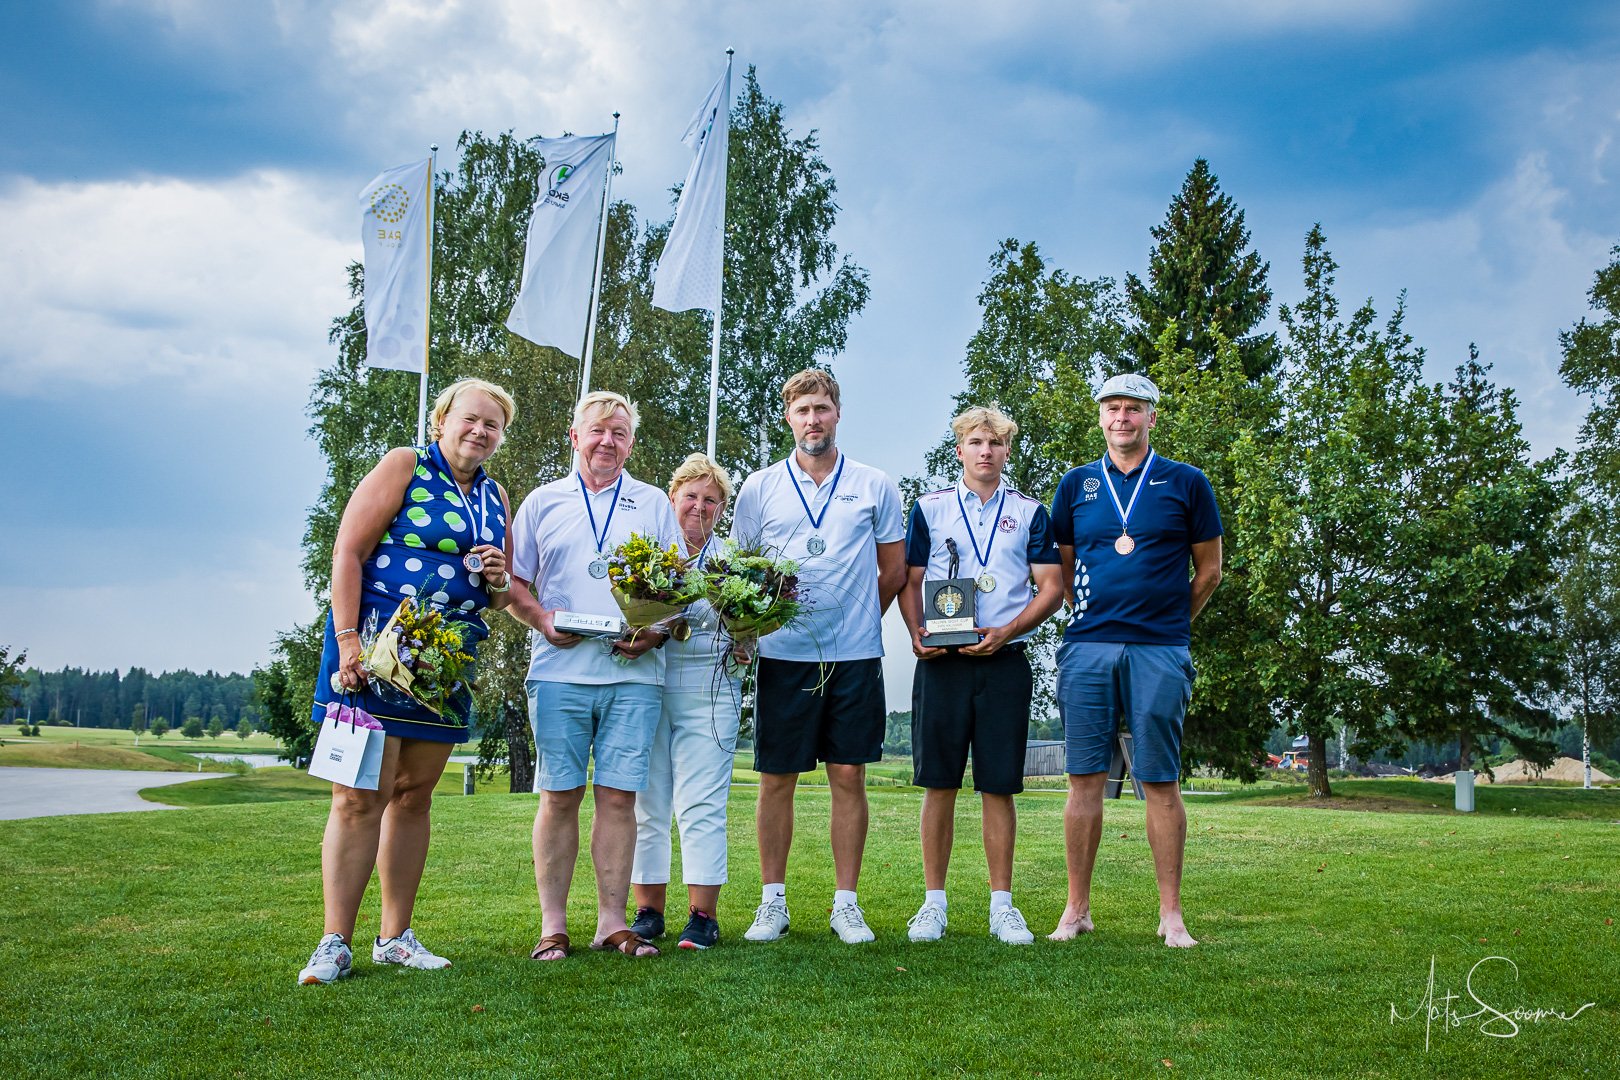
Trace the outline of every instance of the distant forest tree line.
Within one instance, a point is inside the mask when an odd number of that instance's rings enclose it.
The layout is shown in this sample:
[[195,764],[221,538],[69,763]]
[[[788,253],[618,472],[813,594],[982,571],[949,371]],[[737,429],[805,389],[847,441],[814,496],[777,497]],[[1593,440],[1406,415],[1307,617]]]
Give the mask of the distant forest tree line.
[[154,675],[141,667],[105,672],[69,667],[49,672],[30,667],[18,670],[19,681],[0,715],[7,727],[30,720],[33,724],[125,729],[151,730],[160,720],[169,730],[179,730],[190,720],[196,719],[205,731],[217,722],[225,730],[236,731],[245,720],[254,729],[260,728],[263,711],[250,675],[182,670]]

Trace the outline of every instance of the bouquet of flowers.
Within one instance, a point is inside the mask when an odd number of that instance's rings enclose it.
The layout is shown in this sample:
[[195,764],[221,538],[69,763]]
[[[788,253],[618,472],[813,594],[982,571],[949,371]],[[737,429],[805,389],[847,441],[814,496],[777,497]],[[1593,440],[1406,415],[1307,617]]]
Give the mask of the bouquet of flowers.
[[799,586],[797,563],[791,560],[772,558],[761,545],[744,545],[729,539],[719,554],[708,560],[706,597],[734,639],[765,636],[797,619],[808,606]]
[[397,691],[440,717],[452,701],[471,694],[474,658],[465,648],[463,628],[457,621],[445,618],[444,611],[413,596],[404,598],[383,629],[363,645],[362,662],[374,684]]
[[608,577],[614,597],[629,624],[634,627],[647,627],[677,613],[704,594],[704,574],[687,563],[674,544],[662,550],[649,538],[636,532],[615,549],[608,561]]

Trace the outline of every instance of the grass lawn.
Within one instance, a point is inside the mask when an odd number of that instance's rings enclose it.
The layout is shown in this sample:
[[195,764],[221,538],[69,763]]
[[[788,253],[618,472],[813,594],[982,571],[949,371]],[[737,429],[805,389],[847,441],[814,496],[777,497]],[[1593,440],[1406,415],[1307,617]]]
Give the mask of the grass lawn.
[[[879,941],[851,948],[829,938],[825,921],[832,888],[825,790],[804,790],[789,881],[794,933],[773,946],[740,941],[758,894],[750,789],[732,799],[733,879],[719,910],[725,936],[719,949],[636,961],[586,951],[594,914],[584,859],[570,913],[578,951],[567,961],[542,966],[526,958],[539,932],[528,843],[534,798],[501,794],[441,799],[415,926],[456,965],[438,974],[377,969],[362,948],[355,977],[333,987],[297,987],[293,979],[320,932],[319,839],[327,807],[318,799],[159,814],[0,821],[0,856],[9,916],[0,943],[0,1076],[58,1076],[865,1075],[1614,1076],[1620,1049],[1620,945],[1615,879],[1620,792],[1576,793],[1604,809],[1596,820],[1529,816],[1545,792],[1520,792],[1520,814],[1323,813],[1226,797],[1193,801],[1185,898],[1198,949],[1169,951],[1154,939],[1155,906],[1141,804],[1125,799],[1108,806],[1094,902],[1100,931],[1069,945],[999,946],[984,933],[987,899],[974,799],[962,799],[952,880],[951,932],[940,944],[910,945],[903,931],[921,896],[917,792],[877,787],[861,897]],[[1016,898],[1038,932],[1053,926],[1064,902],[1060,796],[1038,792],[1021,798]],[[1498,1009],[1587,1009],[1572,1020],[1521,1021],[1516,1038],[1491,1038],[1475,1018],[1425,1031],[1422,1008],[1433,960],[1436,1009],[1474,1012],[1463,986],[1472,967],[1498,955],[1473,973],[1473,991]],[[363,908],[358,939],[376,932],[375,893]],[[1391,1004],[1417,1019],[1392,1024]]]
[[[119,769],[161,771],[183,771],[196,769],[196,759],[173,751],[162,756],[146,753],[146,748],[137,749],[101,743],[78,745],[40,740],[8,740],[0,749],[0,766],[15,766],[93,769]],[[178,763],[172,758],[184,758],[187,764]]]
[[[147,732],[140,737],[140,747],[164,746],[218,753],[274,753],[280,750],[280,741],[267,734],[258,731],[246,739],[239,739],[232,728],[217,738],[205,737],[190,739],[181,736],[177,729],[171,729],[161,740]],[[18,736],[16,725],[0,726],[0,737],[7,745],[40,741],[53,744],[72,744],[135,747],[135,736],[126,728],[119,729],[63,726],[48,726],[41,724],[38,738]]]
[[[1620,817],[1620,787],[1611,786],[1593,791],[1583,790],[1579,785],[1544,781],[1524,784],[1480,784],[1475,787],[1475,814],[1490,817],[1513,817],[1531,813],[1537,816],[1612,821]],[[1400,778],[1380,780],[1331,781],[1331,809],[1370,810],[1419,813],[1454,812],[1455,788],[1450,784]],[[1311,799],[1305,786],[1287,787],[1251,787],[1221,797],[1228,800],[1241,800],[1253,805],[1324,807],[1323,801]]]
[[[287,766],[254,769],[240,776],[202,780],[191,783],[150,788],[140,792],[141,797],[149,801],[178,807],[202,807],[301,800],[320,800],[325,804],[331,799],[332,783],[309,776],[307,772]],[[434,791],[437,796],[461,796],[463,783],[460,768],[446,769]],[[503,774],[498,781],[505,787],[505,779]]]

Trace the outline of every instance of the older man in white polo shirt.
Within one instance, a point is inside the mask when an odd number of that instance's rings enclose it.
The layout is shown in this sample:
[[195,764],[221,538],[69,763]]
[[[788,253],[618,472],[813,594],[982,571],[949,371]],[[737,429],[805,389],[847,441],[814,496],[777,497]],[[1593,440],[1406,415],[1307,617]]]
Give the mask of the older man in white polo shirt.
[[[925,789],[921,823],[925,901],[908,926],[911,941],[938,941],[947,927],[946,879],[953,840],[955,804],[971,750],[974,784],[983,804],[982,831],[991,886],[989,932],[1005,944],[1030,944],[1035,939],[1012,901],[1011,887],[1016,821],[1013,795],[1021,793],[1033,684],[1025,642],[1063,600],[1061,566],[1044,505],[1001,482],[1018,425],[998,409],[980,407],[966,410],[951,423],[964,473],[952,487],[924,494],[913,506],[907,534],[908,583],[900,602],[918,660],[913,691],[914,782]],[[973,578],[975,626],[981,641],[952,648],[930,647],[923,617],[923,582],[953,577]]]
[[830,925],[846,944],[874,940],[858,904],[856,891],[868,825],[864,764],[879,760],[887,712],[882,679],[881,615],[904,584],[903,523],[898,488],[882,471],[848,459],[835,445],[841,406],[838,384],[826,370],[811,368],[794,375],[784,386],[785,417],[796,442],[794,453],[747,478],[737,499],[731,536],[741,541],[761,540],[770,549],[799,562],[799,578],[812,607],[802,621],[760,639],[755,718],[755,766],[761,777],[757,821],[763,885],[762,900],[745,939],[773,941],[789,930],[784,877],[793,834],[794,794],[799,774],[825,761],[831,795],[831,839],[836,885]]
[[527,686],[531,722],[540,759],[534,786],[540,797],[533,835],[535,873],[542,918],[542,937],[531,956],[540,961],[567,957],[566,904],[579,847],[579,813],[585,790],[588,760],[594,755],[594,817],[591,850],[597,880],[598,916],[593,948],[611,948],[633,957],[657,955],[657,949],[627,928],[625,914],[635,837],[634,794],[646,786],[651,742],[661,709],[662,655],[654,650],[666,640],[665,632],[653,629],[614,643],[557,630],[553,618],[558,611],[615,616],[619,613],[607,576],[607,559],[633,532],[652,538],[660,547],[682,542],[670,502],[660,489],[631,477],[623,468],[633,446],[638,417],[635,405],[619,394],[599,390],[580,399],[569,435],[578,467],[565,478],[536,488],[523,502],[513,522],[513,573],[518,617],[535,628]]

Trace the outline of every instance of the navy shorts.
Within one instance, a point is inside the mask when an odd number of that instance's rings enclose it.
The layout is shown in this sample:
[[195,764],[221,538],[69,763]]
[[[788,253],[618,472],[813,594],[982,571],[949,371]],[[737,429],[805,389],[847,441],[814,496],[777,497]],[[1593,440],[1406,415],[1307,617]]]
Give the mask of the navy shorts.
[[762,658],[758,662],[755,707],[755,771],[768,774],[790,774],[814,771],[818,761],[834,764],[864,764],[881,760],[886,711],[881,657],[825,663]]
[[1132,735],[1134,778],[1150,783],[1180,780],[1180,747],[1183,723],[1195,675],[1188,646],[1127,644],[1100,642],[1066,642],[1057,654],[1057,700],[1066,735],[1066,773],[1077,775],[1104,772],[1110,767],[1115,739],[1122,720]]

